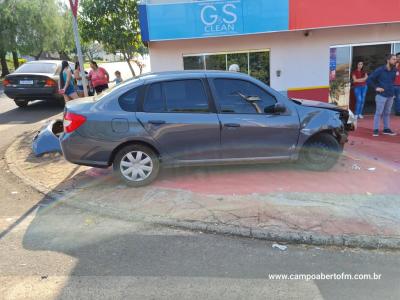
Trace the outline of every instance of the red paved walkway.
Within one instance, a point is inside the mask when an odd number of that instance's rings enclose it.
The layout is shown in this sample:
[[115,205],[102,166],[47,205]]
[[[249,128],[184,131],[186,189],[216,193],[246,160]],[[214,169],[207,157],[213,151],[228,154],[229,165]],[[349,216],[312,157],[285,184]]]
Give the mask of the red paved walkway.
[[[386,136],[372,137],[372,116],[369,116],[359,122],[357,131],[351,134],[349,143],[345,147],[346,154],[332,170],[327,172],[311,172],[296,168],[290,165],[270,165],[251,167],[232,167],[201,169],[197,168],[187,169],[166,170],[161,178],[156,182],[156,186],[189,190],[196,193],[209,194],[242,194],[288,192],[309,192],[343,194],[400,194],[400,136]],[[392,129],[400,134],[400,117],[392,116]],[[370,168],[377,168],[374,170],[367,170]]]

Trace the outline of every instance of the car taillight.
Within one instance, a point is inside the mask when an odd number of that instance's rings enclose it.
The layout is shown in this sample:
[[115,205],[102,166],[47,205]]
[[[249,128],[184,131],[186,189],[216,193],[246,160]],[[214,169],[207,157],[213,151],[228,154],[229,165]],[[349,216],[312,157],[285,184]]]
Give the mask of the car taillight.
[[69,133],[73,132],[74,131],[78,128],[86,121],[86,117],[81,115],[69,112],[67,112],[64,117],[64,121],[63,124],[64,128],[64,132]]
[[7,86],[11,83],[10,80],[6,79],[4,79],[3,82],[3,86]]
[[53,87],[57,86],[57,85],[56,81],[55,81],[51,79],[47,79],[45,82],[45,87]]

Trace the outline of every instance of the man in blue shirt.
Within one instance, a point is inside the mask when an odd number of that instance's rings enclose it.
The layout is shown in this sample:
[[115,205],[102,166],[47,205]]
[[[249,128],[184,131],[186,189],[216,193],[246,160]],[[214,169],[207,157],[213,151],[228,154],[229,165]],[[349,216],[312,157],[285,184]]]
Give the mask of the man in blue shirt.
[[376,105],[376,110],[374,118],[374,125],[373,136],[379,136],[379,127],[380,119],[383,118],[384,127],[383,134],[390,135],[397,135],[390,128],[390,113],[392,108],[395,92],[394,83],[396,75],[396,68],[395,68],[397,60],[395,54],[391,54],[386,57],[386,64],[376,69],[369,77],[367,81],[368,85],[376,91],[376,95],[375,99]]

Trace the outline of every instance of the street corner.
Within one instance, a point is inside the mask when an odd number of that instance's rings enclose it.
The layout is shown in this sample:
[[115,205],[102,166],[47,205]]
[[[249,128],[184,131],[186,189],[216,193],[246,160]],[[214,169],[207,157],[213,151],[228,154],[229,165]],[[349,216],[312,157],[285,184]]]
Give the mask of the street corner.
[[159,179],[149,186],[138,188],[130,188],[113,175],[112,168],[104,169],[77,166],[69,163],[60,154],[52,153],[37,157],[32,153],[31,144],[35,131],[18,137],[6,152],[6,159],[11,170],[32,186],[48,194],[58,193],[57,202],[81,209],[92,211],[117,219],[133,220],[140,219],[155,223],[236,235],[298,243],[357,246],[375,248],[381,247],[396,248],[400,239],[400,210],[398,204],[398,170],[383,150],[375,142],[372,153],[369,147],[364,148],[364,140],[358,136],[351,136],[344,154],[332,170],[324,172],[307,171],[293,164],[162,169]]
[[88,168],[74,165],[67,162],[60,153],[47,153],[40,156],[39,157],[35,156],[32,150],[32,142],[38,130],[26,132],[17,137],[7,150],[5,156],[8,167],[13,173],[19,177],[26,183],[43,193],[59,192],[60,191],[70,189],[75,186],[78,179],[77,175],[83,176],[82,175]]

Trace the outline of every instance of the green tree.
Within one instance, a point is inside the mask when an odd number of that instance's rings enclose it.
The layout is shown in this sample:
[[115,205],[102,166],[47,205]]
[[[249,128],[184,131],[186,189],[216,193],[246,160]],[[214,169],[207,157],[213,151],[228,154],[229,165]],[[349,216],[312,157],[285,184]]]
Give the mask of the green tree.
[[15,67],[18,67],[18,53],[24,55],[33,55],[38,59],[43,51],[57,51],[61,57],[66,58],[75,50],[73,38],[71,14],[65,5],[60,4],[57,0],[4,0],[0,5],[0,57],[2,64],[3,75],[9,71],[3,67],[3,58],[7,52],[12,52]]
[[[81,4],[80,25],[82,38],[87,41],[97,41],[104,45],[105,49],[112,53],[121,52],[126,60],[133,75],[136,75],[130,61],[136,57],[134,56],[144,54],[147,50],[143,44],[141,39],[139,22],[138,17],[138,0],[82,0]],[[140,67],[140,60],[133,60]]]
[[89,41],[90,42],[83,40],[81,42],[81,46],[83,54],[91,61],[95,59],[99,54],[103,52],[103,48],[101,44],[97,42]]
[[11,13],[9,9],[9,7],[5,1],[1,2],[0,3],[0,63],[2,71],[0,77],[3,77],[10,73],[9,72],[9,71],[6,60],[6,56],[8,45],[8,40],[10,28],[9,23],[10,25],[10,19]]

